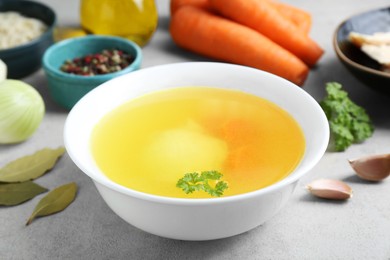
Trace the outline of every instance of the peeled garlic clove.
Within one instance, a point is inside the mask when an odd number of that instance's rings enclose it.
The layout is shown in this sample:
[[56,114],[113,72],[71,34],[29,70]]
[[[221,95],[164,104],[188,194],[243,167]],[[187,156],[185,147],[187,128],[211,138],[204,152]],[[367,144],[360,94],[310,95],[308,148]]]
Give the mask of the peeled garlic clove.
[[318,197],[328,199],[339,200],[343,200],[348,199],[352,197],[352,188],[343,182],[338,180],[326,179],[318,179],[320,180],[315,180],[306,186],[309,192]]
[[376,155],[363,157],[353,160],[349,160],[350,165],[355,171],[360,178],[371,181],[379,181],[384,179],[390,175],[390,154],[383,154],[381,155]]

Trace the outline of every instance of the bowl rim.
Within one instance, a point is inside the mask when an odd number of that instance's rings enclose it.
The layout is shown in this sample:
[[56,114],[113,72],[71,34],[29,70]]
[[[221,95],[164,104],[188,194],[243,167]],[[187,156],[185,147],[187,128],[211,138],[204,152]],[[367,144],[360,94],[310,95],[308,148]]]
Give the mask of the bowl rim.
[[[42,60],[43,68],[56,76],[70,79],[79,81],[100,80],[105,80],[133,71],[135,66],[141,64],[142,58],[142,52],[141,47],[134,42],[130,40],[120,37],[116,36],[102,35],[85,35],[87,36],[82,36],[63,40],[54,44],[47,49],[44,54]],[[64,72],[59,69],[54,67],[50,65],[49,61],[50,57],[58,48],[71,44],[79,42],[88,41],[93,39],[94,41],[103,40],[107,40],[124,43],[128,45],[134,49],[136,54],[134,59],[132,63],[125,68],[121,70],[116,72],[98,75],[90,76],[86,76],[73,74]]]
[[[130,74],[139,73],[146,73],[143,71],[154,69],[161,67],[177,66],[197,64],[199,66],[211,64],[220,64],[234,68],[238,68],[244,70],[259,72],[264,74],[268,77],[273,77],[295,88],[314,108],[318,110],[321,117],[320,121],[324,128],[324,135],[318,147],[317,152],[310,162],[297,173],[291,174],[279,181],[266,187],[253,191],[225,197],[211,198],[180,198],[155,195],[135,190],[121,185],[109,179],[105,179],[98,174],[92,173],[84,167],[82,162],[73,154],[72,149],[68,149],[70,134],[68,134],[69,122],[73,115],[77,113],[77,108],[83,101],[86,97],[90,96],[100,88],[98,87],[86,94],[73,108],[68,115],[65,123],[64,132],[64,142],[69,155],[72,160],[83,173],[91,178],[94,182],[102,185],[107,188],[125,195],[146,201],[164,204],[193,206],[222,204],[242,201],[255,198],[264,194],[271,193],[296,182],[304,175],[316,165],[323,156],[328,146],[330,132],[328,122],[325,114],[317,101],[309,94],[306,91],[287,80],[270,73],[260,70],[241,65],[230,64],[219,62],[180,62],[153,66],[139,70]],[[129,75],[124,75],[111,80],[112,82]]]
[[[45,23],[48,27],[46,31],[38,37],[21,45],[20,45],[13,47],[4,49],[0,49],[0,56],[2,55],[6,55],[10,53],[15,52],[16,53],[21,51],[25,51],[25,49],[31,47],[40,43],[42,39],[46,38],[46,37],[51,35],[57,23],[57,16],[54,10],[46,4],[39,2],[27,0],[18,0],[18,2],[27,2],[44,8],[51,12],[53,16],[53,21],[52,23],[48,25]],[[41,19],[37,19],[39,20],[43,22]],[[12,2],[14,1],[9,1]]]
[[378,11],[382,10],[389,9],[390,7],[381,7],[383,8],[379,8],[361,12],[355,14],[350,16],[342,21],[337,27],[333,35],[333,46],[335,50],[338,57],[343,61],[347,63],[353,67],[361,71],[374,74],[381,77],[390,78],[390,73],[383,72],[366,66],[356,62],[348,58],[339,47],[338,34],[338,33],[343,25],[351,19],[367,13]]

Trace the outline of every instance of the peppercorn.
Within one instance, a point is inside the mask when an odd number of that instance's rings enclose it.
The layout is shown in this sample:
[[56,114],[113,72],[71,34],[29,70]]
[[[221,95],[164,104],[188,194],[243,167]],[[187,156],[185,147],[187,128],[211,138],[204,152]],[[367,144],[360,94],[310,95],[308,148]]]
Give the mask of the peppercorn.
[[106,49],[99,53],[91,54],[82,57],[78,57],[71,60],[66,60],[60,68],[62,71],[67,73],[85,76],[91,76],[104,74],[116,72],[122,70],[130,65],[134,60],[133,56],[121,50],[116,49],[108,50]]

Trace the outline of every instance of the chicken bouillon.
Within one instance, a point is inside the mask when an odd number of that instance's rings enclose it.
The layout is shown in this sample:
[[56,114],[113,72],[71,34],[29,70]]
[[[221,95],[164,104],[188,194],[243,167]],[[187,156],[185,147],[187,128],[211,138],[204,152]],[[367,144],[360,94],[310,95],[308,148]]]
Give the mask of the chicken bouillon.
[[138,191],[161,196],[185,198],[211,198],[208,193],[201,191],[187,194],[177,187],[175,183],[187,173],[207,171],[217,171],[223,174],[223,181],[229,185],[222,196],[229,196],[253,191],[270,185],[283,179],[293,171],[302,159],[305,149],[304,135],[300,127],[291,115],[275,104],[262,98],[239,91],[207,87],[183,87],[154,92],[134,99],[122,105],[105,115],[95,127],[91,139],[92,154],[98,166],[107,177],[116,183]]

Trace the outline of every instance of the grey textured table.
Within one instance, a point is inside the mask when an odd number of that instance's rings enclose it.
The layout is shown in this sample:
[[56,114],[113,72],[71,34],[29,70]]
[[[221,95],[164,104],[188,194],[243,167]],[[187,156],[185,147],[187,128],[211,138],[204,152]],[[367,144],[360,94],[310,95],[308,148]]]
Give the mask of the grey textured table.
[[[324,95],[324,84],[329,81],[340,81],[349,92],[352,99],[367,109],[375,124],[376,130],[374,136],[362,144],[354,146],[342,153],[326,153],[318,165],[304,178],[286,207],[270,221],[252,231],[226,239],[204,242],[188,242],[166,239],[148,234],[126,223],[112,212],[100,197],[91,180],[82,173],[65,154],[53,171],[36,181],[40,184],[51,189],[61,184],[74,181],[80,186],[76,201],[63,212],[44,219],[38,219],[29,227],[23,225],[41,196],[19,206],[0,208],[0,259],[390,259],[390,178],[380,183],[374,184],[366,183],[355,177],[346,159],[373,153],[388,153],[390,149],[390,99],[372,91],[353,78],[337,59],[332,47],[332,39],[335,28],[344,19],[359,12],[389,5],[389,0],[350,0],[326,1],[288,0],[293,4],[311,12],[314,20],[311,36],[327,51],[316,68],[312,71],[303,88],[319,101]],[[43,122],[34,136],[27,141],[16,145],[0,146],[0,167],[11,160],[45,147],[55,147],[63,145],[63,128],[67,113],[50,99],[44,74],[40,71],[24,80],[36,87],[44,98],[47,110]],[[202,57],[180,50],[173,44],[168,31],[168,0],[157,0],[160,18],[158,29],[149,44],[143,48],[144,57],[143,68],[174,62],[208,60]],[[337,203],[316,199],[307,194],[303,185],[313,179],[325,177],[344,180],[354,188],[354,197],[347,202]],[[78,0],[44,0],[57,11],[59,25],[72,25],[78,23]]]

